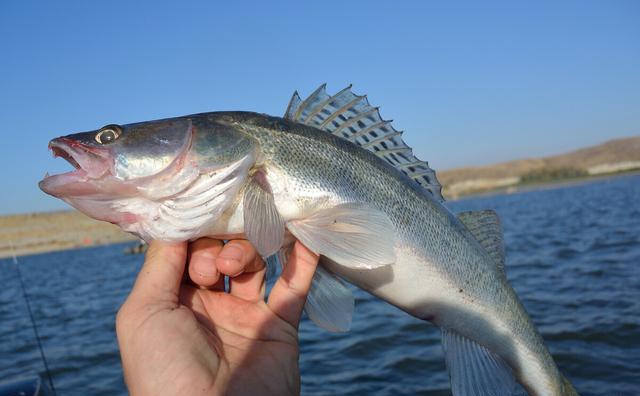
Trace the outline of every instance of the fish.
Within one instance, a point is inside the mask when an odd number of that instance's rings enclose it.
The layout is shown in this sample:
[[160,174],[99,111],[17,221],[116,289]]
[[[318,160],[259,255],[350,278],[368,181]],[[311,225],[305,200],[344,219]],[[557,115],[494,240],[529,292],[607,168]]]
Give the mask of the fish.
[[46,176],[38,185],[44,192],[61,199],[92,218],[112,223],[145,240],[186,241],[203,237],[248,239],[267,263],[284,265],[293,241],[298,240],[321,257],[304,309],[311,320],[329,331],[348,331],[354,309],[354,298],[345,281],[441,329],[444,353],[453,395],[512,395],[518,382],[529,395],[578,395],[573,386],[559,371],[542,338],[505,275],[505,251],[500,220],[492,209],[454,214],[447,208],[434,170],[416,157],[389,120],[382,119],[378,107],[371,106],[366,96],[354,94],[350,86],[330,96],[324,84],[303,100],[296,90],[283,117],[240,111],[212,112],[124,125],[110,124],[99,129],[55,138],[48,144],[54,156],[65,158],[74,168],[71,172]]

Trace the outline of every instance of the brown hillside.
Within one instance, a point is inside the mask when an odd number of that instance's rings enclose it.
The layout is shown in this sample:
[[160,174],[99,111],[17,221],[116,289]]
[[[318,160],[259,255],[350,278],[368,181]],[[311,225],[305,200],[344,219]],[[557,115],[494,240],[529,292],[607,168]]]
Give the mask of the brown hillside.
[[55,212],[26,214],[5,216],[0,217],[0,257],[10,257],[14,254],[21,255],[96,245],[108,244],[136,239],[134,237],[121,231],[117,226],[92,219],[76,211],[61,211]]
[[486,166],[461,168],[438,172],[438,179],[444,187],[444,193],[450,197],[455,197],[469,193],[517,184],[520,177],[534,171],[572,168],[581,170],[591,174],[606,173],[608,169],[612,171],[634,168],[640,168],[640,135],[635,137],[612,140],[599,145],[577,150],[564,154],[540,158],[518,160]]

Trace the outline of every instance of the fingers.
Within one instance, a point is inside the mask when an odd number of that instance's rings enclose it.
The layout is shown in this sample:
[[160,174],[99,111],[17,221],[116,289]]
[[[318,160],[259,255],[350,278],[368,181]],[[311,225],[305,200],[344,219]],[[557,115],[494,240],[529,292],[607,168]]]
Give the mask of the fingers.
[[250,243],[245,240],[232,240],[223,246],[222,241],[206,238],[202,238],[192,243],[190,247],[191,257],[189,267],[189,276],[194,283],[198,285],[220,291],[224,290],[224,274],[233,277],[230,293],[246,300],[257,301],[264,297],[264,263]]
[[266,268],[263,268],[255,272],[245,272],[238,276],[231,279],[230,282],[230,294],[239,298],[252,302],[257,302],[264,299],[266,287],[265,276]]
[[268,304],[271,310],[288,323],[297,328],[316,267],[317,267],[319,256],[313,253],[300,242],[296,242],[288,261],[280,277],[275,284],[270,294]]
[[146,254],[144,263],[138,275],[133,289],[131,293],[131,298],[135,301],[142,303],[157,301],[165,301],[177,304],[179,291],[185,267],[187,251],[187,243],[170,243],[158,241],[152,241]]
[[190,259],[188,274],[192,281],[196,284],[205,287],[211,287],[217,284],[221,277],[218,269],[215,264],[216,260],[223,248],[223,241],[207,238],[200,238],[189,245]]
[[215,264],[219,271],[229,276],[234,277],[239,275],[244,272],[254,272],[263,268],[264,264],[254,248],[248,240],[230,240],[224,247],[222,251],[216,260]]
[[216,261],[216,264],[221,271],[232,277],[230,280],[230,294],[248,301],[256,302],[264,298],[265,290],[265,265],[253,246],[248,240],[232,240],[226,244],[221,254]]

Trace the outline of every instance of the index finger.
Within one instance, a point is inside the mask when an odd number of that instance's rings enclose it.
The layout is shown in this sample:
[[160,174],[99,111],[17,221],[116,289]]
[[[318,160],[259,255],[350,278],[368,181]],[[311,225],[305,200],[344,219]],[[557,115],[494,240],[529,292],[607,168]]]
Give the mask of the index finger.
[[319,257],[300,242],[296,241],[286,265],[283,270],[281,275],[276,282],[269,296],[268,305],[273,312],[288,323],[297,328],[300,320],[301,316],[316,268],[318,264]]

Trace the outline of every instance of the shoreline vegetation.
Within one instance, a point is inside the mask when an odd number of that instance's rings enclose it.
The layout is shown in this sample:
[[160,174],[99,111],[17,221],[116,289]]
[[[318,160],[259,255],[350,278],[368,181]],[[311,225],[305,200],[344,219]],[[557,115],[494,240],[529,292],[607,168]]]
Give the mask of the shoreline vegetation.
[[631,170],[625,171],[615,172],[597,175],[589,175],[570,177],[562,177],[553,179],[549,178],[543,180],[529,181],[512,185],[508,187],[498,187],[493,189],[473,191],[460,195],[454,198],[447,198],[448,201],[453,201],[461,199],[480,197],[486,197],[507,194],[512,194],[530,191],[564,187],[603,180],[621,177],[640,175],[640,168],[636,168]]
[[[443,192],[447,201],[474,196],[483,196],[514,193],[524,191],[585,182],[634,174],[640,174],[640,136],[630,138],[614,140],[595,146],[556,156],[536,159],[528,159],[481,167],[456,169],[438,172],[439,179],[444,187]],[[135,242],[137,238],[124,232],[114,225],[92,219],[76,211],[63,211],[0,216],[0,259],[63,250],[125,242]]]

